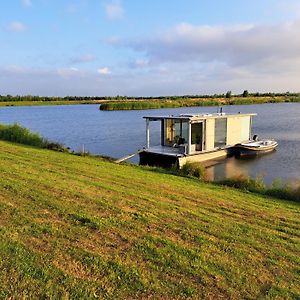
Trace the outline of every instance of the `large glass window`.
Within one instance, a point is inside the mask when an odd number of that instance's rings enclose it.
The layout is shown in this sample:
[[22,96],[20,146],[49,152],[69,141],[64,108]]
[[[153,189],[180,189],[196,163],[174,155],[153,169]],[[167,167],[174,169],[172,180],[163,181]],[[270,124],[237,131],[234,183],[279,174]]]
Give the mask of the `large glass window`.
[[177,120],[167,119],[165,122],[165,144],[167,145],[180,144],[184,144],[188,142],[188,122],[183,120]]
[[184,143],[188,143],[189,134],[188,133],[189,129],[189,125],[188,122],[182,122],[181,132],[180,136],[182,137],[182,142]]
[[215,119],[215,139],[214,146],[215,148],[219,147],[223,147],[226,145],[227,139],[227,118],[222,118],[218,119]]

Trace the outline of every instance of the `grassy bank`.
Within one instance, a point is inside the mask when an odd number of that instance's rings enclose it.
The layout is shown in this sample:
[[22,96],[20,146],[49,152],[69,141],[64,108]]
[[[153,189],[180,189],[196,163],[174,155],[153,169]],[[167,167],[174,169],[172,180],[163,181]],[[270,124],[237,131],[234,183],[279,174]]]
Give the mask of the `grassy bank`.
[[91,157],[83,157],[0,141],[0,257],[0,298],[56,298],[73,299],[78,298],[91,299],[95,298],[124,299],[162,298],[169,299],[179,298],[216,299],[222,297],[228,299],[272,299],[276,298],[297,299],[300,294],[299,282],[300,278],[300,208],[298,204],[242,192],[231,188],[202,183],[195,179],[178,177],[128,165],[119,165]]
[[290,96],[282,96],[260,97],[231,97],[230,98],[220,97],[212,98],[214,97],[206,98],[185,98],[148,100],[130,101],[118,101],[102,103],[100,107],[100,110],[110,111],[115,110],[134,110],[149,109],[172,108],[186,107],[201,106],[216,106],[229,105],[252,104],[275,103],[296,102],[300,102],[300,97]]
[[75,96],[57,97],[35,96],[28,95],[24,96],[0,95],[0,107],[7,106],[36,106],[59,105],[63,105],[86,104],[99,104],[108,101],[116,101],[120,98],[116,97],[115,98],[109,97],[79,97]]
[[0,107],[4,107],[23,106],[41,106],[60,105],[67,105],[86,104],[100,104],[104,102],[103,100],[81,100],[71,101],[67,100],[47,101],[41,101],[43,100],[39,101],[0,101]]
[[8,125],[0,124],[0,140],[3,140],[32,146],[40,148],[45,148],[53,150],[64,151],[68,152],[68,149],[66,148],[61,144],[56,142],[52,142],[42,137],[37,133],[31,132],[29,129],[25,128],[18,124]]
[[292,186],[288,184],[284,184],[278,179],[273,181],[272,185],[268,186],[264,183],[264,179],[259,177],[255,179],[246,176],[237,176],[239,177],[225,179],[217,182],[219,184],[240,189],[246,191],[256,193],[262,195],[277,197],[281,199],[293,201],[300,203],[300,185]]

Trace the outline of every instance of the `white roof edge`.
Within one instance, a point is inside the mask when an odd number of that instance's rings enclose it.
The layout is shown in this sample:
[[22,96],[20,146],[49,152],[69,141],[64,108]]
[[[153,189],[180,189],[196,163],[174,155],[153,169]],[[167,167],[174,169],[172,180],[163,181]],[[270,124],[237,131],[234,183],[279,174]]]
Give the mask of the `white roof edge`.
[[186,120],[205,119],[210,118],[225,117],[244,116],[255,116],[258,114],[256,113],[237,113],[233,114],[233,113],[228,114],[224,113],[216,113],[210,114],[212,113],[209,113],[205,114],[186,114],[176,115],[156,116],[145,116],[142,118],[147,119],[182,119]]

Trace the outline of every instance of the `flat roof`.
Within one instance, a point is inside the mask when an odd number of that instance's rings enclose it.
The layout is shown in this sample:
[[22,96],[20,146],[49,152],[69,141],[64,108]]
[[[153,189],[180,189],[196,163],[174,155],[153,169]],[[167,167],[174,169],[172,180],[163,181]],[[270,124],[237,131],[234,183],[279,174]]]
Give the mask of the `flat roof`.
[[236,117],[255,116],[258,114],[254,113],[238,113],[234,114],[218,113],[204,113],[202,114],[182,114],[178,115],[158,116],[146,116],[142,117],[151,121],[157,121],[167,119],[183,120],[190,121],[195,121],[209,119],[221,118]]

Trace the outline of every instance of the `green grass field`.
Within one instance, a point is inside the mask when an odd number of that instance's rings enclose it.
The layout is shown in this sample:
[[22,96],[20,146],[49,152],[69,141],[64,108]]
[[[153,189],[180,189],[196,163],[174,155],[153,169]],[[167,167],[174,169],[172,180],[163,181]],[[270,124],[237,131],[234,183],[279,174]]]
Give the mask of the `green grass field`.
[[118,165],[98,158],[84,157],[9,143],[0,142],[0,299],[180,299],[184,298],[211,299],[300,299],[300,208],[299,204],[256,195],[225,187],[204,183],[194,179],[159,173],[150,169],[127,165]]

